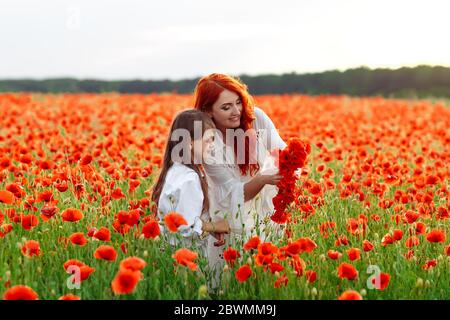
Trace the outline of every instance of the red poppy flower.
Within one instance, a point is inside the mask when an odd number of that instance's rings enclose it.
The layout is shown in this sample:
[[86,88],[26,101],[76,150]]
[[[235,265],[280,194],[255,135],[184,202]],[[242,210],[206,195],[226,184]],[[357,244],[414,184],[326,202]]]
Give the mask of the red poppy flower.
[[335,260],[339,259],[342,255],[343,254],[337,251],[332,250],[328,250],[327,254],[330,259]]
[[67,294],[62,296],[57,300],[81,300],[81,298],[79,296],[71,294]]
[[198,254],[197,253],[185,248],[176,251],[174,255],[172,257],[174,258],[177,263],[190,268],[191,270],[195,271],[198,267],[196,263],[193,261],[197,258]]
[[431,260],[427,260],[426,262],[422,267],[422,269],[427,270],[430,268],[435,267],[437,264],[437,260],[435,259],[429,259]]
[[404,217],[407,223],[410,224],[414,223],[419,217],[419,214],[417,212],[410,210],[409,210],[405,213]]
[[352,290],[350,290],[343,292],[338,298],[338,300],[363,300],[361,295],[356,291]]
[[385,234],[387,235],[384,235],[381,242],[382,246],[386,246],[394,243],[394,239],[393,238],[390,234]]
[[420,245],[420,241],[418,237],[413,236],[409,238],[408,238],[405,243],[406,247],[409,248],[413,247],[414,246],[418,246]]
[[360,258],[360,249],[356,248],[351,248],[346,251],[346,252],[350,260],[350,261],[359,260]]
[[20,216],[20,220],[22,227],[26,230],[30,230],[37,226],[39,223],[39,221],[37,217],[33,215],[29,214],[31,215],[22,215]]
[[82,219],[83,219],[83,213],[79,210],[74,208],[71,208],[64,210],[61,216],[62,216],[63,221],[68,222],[76,222]]
[[448,256],[450,256],[450,245],[448,245],[448,246],[444,248],[444,253]]
[[147,263],[142,259],[137,257],[129,257],[127,258],[126,258],[120,262],[120,269],[128,269],[134,271],[140,271],[145,267]]
[[120,269],[116,276],[113,280],[111,284],[112,289],[115,294],[127,294],[132,293],[135,289],[138,283],[141,279],[141,275],[140,271],[133,271],[129,269]]
[[363,249],[365,252],[369,252],[369,251],[373,250],[374,246],[370,241],[366,240],[364,240],[363,243]]
[[113,190],[111,194],[111,198],[116,199],[114,200],[118,200],[124,198],[125,198],[125,196],[122,191],[121,188],[117,188]]
[[271,273],[280,272],[284,270],[284,268],[281,264],[274,262],[269,265]]
[[105,241],[106,242],[111,240],[110,231],[105,227],[101,227],[99,230],[94,233],[93,237],[101,241]]
[[431,242],[432,243],[444,243],[446,239],[446,237],[445,232],[444,232],[440,230],[434,230],[429,233],[428,233],[426,237],[427,241]]
[[281,275],[283,276],[278,277],[275,282],[274,285],[275,288],[281,288],[287,286],[288,283],[288,279],[286,275]]
[[27,286],[23,285],[17,285],[15,286],[10,288],[5,292],[4,296],[4,300],[38,300],[38,296],[36,292],[34,290]]
[[305,276],[308,282],[311,283],[315,282],[317,278],[317,275],[315,271],[311,270],[307,270],[305,273]]
[[64,266],[63,264],[65,270],[67,271],[70,266],[76,266],[80,267],[85,265],[84,263],[76,259],[69,259],[71,260],[67,260],[64,264]]
[[75,232],[77,233],[73,233],[69,238],[69,239],[72,243],[72,244],[76,245],[83,246],[87,244],[87,240],[84,235],[84,234],[80,232]]
[[181,214],[175,212],[171,212],[164,216],[164,221],[168,229],[172,232],[177,232],[179,227],[182,225],[188,225],[187,221],[185,219]]
[[160,235],[160,227],[158,223],[159,222],[152,220],[154,221],[150,221],[145,224],[142,229],[142,233],[143,233],[145,238],[153,238],[153,239]]
[[40,255],[40,246],[38,241],[33,240],[29,240],[25,242],[21,249],[22,254],[27,257],[38,256]]
[[393,232],[393,239],[396,241],[398,241],[402,239],[403,235],[403,231],[399,229],[395,229]]
[[309,253],[313,251],[317,246],[317,245],[314,241],[309,238],[301,238],[297,240],[297,242],[300,246],[300,253],[304,252],[308,252]]
[[239,252],[231,247],[230,247],[225,250],[224,249],[223,256],[224,260],[230,263],[231,266],[233,266],[236,259],[240,256]]
[[84,156],[80,159],[80,165],[88,165],[92,162],[93,158],[92,155],[88,154]]
[[13,193],[9,191],[5,190],[0,190],[0,203],[11,204],[13,203],[14,199],[15,198]]
[[117,253],[115,249],[111,246],[106,245],[102,245],[98,247],[94,253],[94,257],[97,259],[100,259],[108,261],[115,261],[117,257]]
[[341,278],[345,278],[349,280],[353,280],[357,278],[358,274],[358,272],[355,268],[355,267],[347,263],[342,263],[338,268],[338,276]]
[[246,242],[243,247],[245,251],[248,251],[252,249],[257,249],[258,246],[261,242],[260,238],[257,236],[255,236],[251,238]]
[[44,205],[41,209],[41,213],[40,217],[41,217],[43,221],[47,221],[50,219],[57,213],[58,209],[56,206],[52,205]]
[[243,282],[244,282],[252,275],[252,271],[249,265],[247,264],[246,264],[242,266],[237,270],[235,275],[237,280],[242,283]]
[[381,290],[385,290],[388,286],[391,278],[389,274],[385,273],[380,273],[379,278],[379,279],[374,278],[373,280],[372,278],[372,283],[374,284],[376,289]]
[[[92,273],[95,272],[95,268],[91,268],[91,267],[78,260],[74,259],[69,259],[71,260],[66,261],[63,266],[66,271],[71,274],[75,274],[79,271],[79,280],[82,281],[87,280]],[[77,279],[75,276],[72,281],[75,283]]]

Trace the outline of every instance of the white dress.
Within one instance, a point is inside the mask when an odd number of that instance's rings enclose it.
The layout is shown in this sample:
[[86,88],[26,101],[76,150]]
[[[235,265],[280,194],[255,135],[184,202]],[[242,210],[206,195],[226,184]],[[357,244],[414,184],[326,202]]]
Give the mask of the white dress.
[[201,239],[202,229],[202,219],[207,219],[210,214],[202,212],[204,197],[199,176],[194,170],[180,163],[175,162],[168,170],[163,188],[158,203],[158,216],[163,221],[165,215],[173,211],[182,215],[189,225],[180,226],[177,233],[172,233],[166,229],[164,225],[159,225],[163,236],[173,245],[180,245],[189,249],[201,251],[202,254],[206,255],[207,239]]
[[[221,138],[215,137],[215,150],[224,150],[226,162],[220,161],[222,155],[216,157],[209,163],[204,165],[209,187],[210,213],[212,220],[216,220],[220,218],[226,218],[230,222],[231,234],[226,237],[226,245],[218,248],[213,245],[214,239],[208,239],[208,254],[211,268],[220,268],[223,264],[222,253],[224,249],[231,245],[241,246],[250,236],[258,234],[262,240],[271,239],[270,235],[279,236],[280,226],[270,221],[270,216],[274,213],[273,198],[277,193],[277,187],[272,185],[265,185],[256,197],[246,202],[244,200],[244,185],[253,178],[248,174],[244,177],[235,161],[234,151],[231,146],[226,145]],[[273,123],[264,111],[259,108],[255,107],[255,119],[253,127],[257,134],[257,156],[260,167],[259,174],[276,174],[278,170],[270,153],[274,148],[284,149],[287,145],[281,138]]]

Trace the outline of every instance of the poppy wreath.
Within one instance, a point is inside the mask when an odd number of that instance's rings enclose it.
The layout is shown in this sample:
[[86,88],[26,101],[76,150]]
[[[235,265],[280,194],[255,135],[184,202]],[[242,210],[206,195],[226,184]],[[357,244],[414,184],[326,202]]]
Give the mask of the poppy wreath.
[[275,157],[279,169],[279,173],[282,177],[281,181],[277,185],[279,192],[273,199],[274,209],[275,209],[274,213],[271,217],[271,220],[279,224],[284,224],[290,220],[290,214],[286,210],[287,206],[295,200],[295,185],[297,179],[295,173],[296,170],[305,166],[307,162],[307,156],[311,153],[311,148],[310,144],[304,142],[298,138],[290,138],[287,143],[287,147],[282,150],[277,149],[271,154]]

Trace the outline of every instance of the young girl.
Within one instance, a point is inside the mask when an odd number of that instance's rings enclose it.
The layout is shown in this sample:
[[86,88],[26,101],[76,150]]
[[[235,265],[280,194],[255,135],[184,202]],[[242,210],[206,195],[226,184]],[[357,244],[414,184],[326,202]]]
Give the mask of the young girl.
[[180,244],[185,247],[190,248],[194,247],[200,251],[206,256],[207,242],[206,235],[210,234],[218,239],[217,245],[222,245],[223,234],[229,232],[230,228],[227,220],[211,221],[209,211],[208,185],[201,165],[211,152],[214,140],[214,132],[215,126],[211,118],[201,111],[195,110],[187,110],[178,114],[172,124],[169,137],[167,143],[161,172],[153,191],[152,200],[157,204],[159,217],[162,221],[165,215],[172,211],[181,214],[188,224],[180,226],[176,234],[172,234],[162,225],[161,230],[169,239],[172,244]]

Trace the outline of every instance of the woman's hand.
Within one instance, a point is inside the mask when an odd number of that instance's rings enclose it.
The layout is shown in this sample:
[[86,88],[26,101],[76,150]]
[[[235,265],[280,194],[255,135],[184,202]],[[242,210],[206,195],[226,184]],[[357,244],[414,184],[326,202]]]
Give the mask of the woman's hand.
[[223,233],[228,234],[230,231],[230,226],[227,220],[223,219],[212,222],[205,222],[203,225],[203,230],[211,233],[215,233],[219,234]]
[[281,181],[282,177],[282,176],[278,174],[268,175],[263,175],[259,174],[254,177],[248,182],[244,185],[244,201],[248,201],[254,198],[261,190],[266,184],[275,185],[276,185]]
[[265,185],[268,184],[272,185],[276,185],[280,182],[283,177],[283,176],[278,174],[274,174],[272,175],[262,175],[260,176],[263,181],[264,186]]

